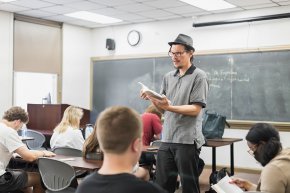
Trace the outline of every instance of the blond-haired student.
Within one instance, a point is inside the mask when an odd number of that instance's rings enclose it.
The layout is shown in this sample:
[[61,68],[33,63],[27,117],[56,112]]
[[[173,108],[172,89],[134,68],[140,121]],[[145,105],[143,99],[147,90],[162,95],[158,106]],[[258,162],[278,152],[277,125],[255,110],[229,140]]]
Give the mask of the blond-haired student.
[[80,129],[80,121],[83,116],[83,110],[77,107],[72,106],[68,106],[70,107],[67,107],[63,115],[63,117],[61,121],[54,130],[53,134],[50,141],[50,145],[52,149],[59,147],[68,147],[81,150],[83,149],[84,139]]

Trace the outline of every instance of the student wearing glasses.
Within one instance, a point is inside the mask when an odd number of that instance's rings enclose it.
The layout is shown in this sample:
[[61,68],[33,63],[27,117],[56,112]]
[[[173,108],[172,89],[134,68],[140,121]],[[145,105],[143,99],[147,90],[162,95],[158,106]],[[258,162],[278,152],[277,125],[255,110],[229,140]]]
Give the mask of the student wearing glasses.
[[141,89],[141,97],[144,99],[150,99],[160,112],[164,113],[164,121],[162,133],[162,143],[157,155],[156,178],[156,182],[164,188],[170,193],[174,193],[178,174],[179,174],[182,186],[182,193],[200,193],[198,176],[199,177],[198,167],[200,148],[205,142],[202,132],[202,109],[205,108],[209,85],[205,72],[193,65],[193,59],[194,51],[192,38],[184,34],[180,34],[173,42],[169,42],[170,47],[169,54],[176,70],[170,72],[165,75],[161,87],[161,93],[164,97],[160,100],[147,96]]
[[290,148],[282,149],[282,147],[278,130],[273,127],[272,125],[264,123],[257,123],[250,129],[246,137],[247,142],[249,149],[248,151],[263,167],[258,185],[254,184],[249,181],[242,179],[237,178],[230,182],[236,184],[240,187],[247,191],[253,191],[255,190],[263,192],[272,193],[290,193]]

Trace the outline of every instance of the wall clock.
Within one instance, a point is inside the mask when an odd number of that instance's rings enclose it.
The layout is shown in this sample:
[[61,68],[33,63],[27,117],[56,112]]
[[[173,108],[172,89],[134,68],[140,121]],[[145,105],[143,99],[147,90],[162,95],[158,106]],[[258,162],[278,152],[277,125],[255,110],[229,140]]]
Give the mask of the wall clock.
[[141,36],[140,32],[135,30],[133,30],[129,32],[127,36],[127,40],[129,44],[129,45],[134,46],[135,46],[140,42]]

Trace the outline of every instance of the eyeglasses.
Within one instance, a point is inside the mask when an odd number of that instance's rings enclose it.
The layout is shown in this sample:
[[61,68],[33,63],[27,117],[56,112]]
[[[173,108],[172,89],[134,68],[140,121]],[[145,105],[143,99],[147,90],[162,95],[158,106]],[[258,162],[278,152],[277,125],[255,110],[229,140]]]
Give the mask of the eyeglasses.
[[175,57],[179,57],[185,53],[187,51],[179,52],[173,52],[169,51],[168,54],[170,57],[177,56]]
[[250,154],[250,155],[254,157],[254,151],[250,149],[246,151]]
[[[252,145],[254,146],[248,148],[250,149],[246,151],[250,154],[250,155],[254,157],[254,154],[256,150],[257,146],[258,145]],[[255,150],[252,149],[255,148]]]

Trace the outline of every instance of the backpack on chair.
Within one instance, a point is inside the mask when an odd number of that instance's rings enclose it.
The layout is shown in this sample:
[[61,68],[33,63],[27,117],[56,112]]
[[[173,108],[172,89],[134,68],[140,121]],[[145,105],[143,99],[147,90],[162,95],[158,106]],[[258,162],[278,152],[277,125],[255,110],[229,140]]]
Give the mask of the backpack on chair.
[[[225,177],[225,176],[230,174],[228,170],[226,169],[228,168],[223,168],[220,170],[216,171],[212,173],[211,174],[209,178],[210,186],[214,185],[215,184],[219,181],[224,177]],[[215,193],[217,192],[210,187],[210,189],[204,193]]]

